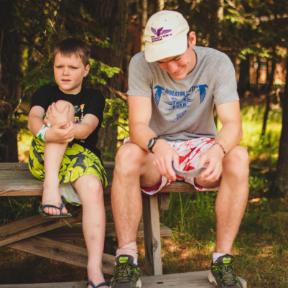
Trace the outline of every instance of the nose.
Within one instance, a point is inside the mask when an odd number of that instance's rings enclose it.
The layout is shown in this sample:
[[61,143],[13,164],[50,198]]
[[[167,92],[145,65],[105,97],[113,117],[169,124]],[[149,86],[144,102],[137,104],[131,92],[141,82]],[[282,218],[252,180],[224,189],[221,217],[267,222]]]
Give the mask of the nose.
[[65,66],[63,69],[63,75],[68,75],[69,73],[69,68]]
[[166,63],[166,71],[170,74],[172,74],[176,72],[178,68],[177,64],[173,61],[170,61]]

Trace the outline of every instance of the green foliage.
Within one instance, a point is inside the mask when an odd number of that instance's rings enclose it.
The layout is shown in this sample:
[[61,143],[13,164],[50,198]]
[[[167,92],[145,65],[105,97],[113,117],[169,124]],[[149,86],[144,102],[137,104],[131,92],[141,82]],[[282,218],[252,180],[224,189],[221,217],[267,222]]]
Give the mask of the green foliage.
[[101,61],[94,59],[90,59],[90,63],[91,69],[89,74],[89,78],[88,78],[91,85],[95,85],[99,84],[106,85],[107,83],[107,79],[112,78],[114,75],[119,73],[120,72],[120,68],[118,67],[112,67],[106,64]]
[[278,146],[280,134],[281,124],[281,115],[279,107],[276,106],[270,111],[268,125],[265,137],[263,138],[260,137],[261,133],[264,110],[264,107],[261,105],[255,105],[252,104],[242,107],[243,133],[243,137],[242,144],[248,148],[250,158],[252,162],[269,163],[275,165],[278,157]]

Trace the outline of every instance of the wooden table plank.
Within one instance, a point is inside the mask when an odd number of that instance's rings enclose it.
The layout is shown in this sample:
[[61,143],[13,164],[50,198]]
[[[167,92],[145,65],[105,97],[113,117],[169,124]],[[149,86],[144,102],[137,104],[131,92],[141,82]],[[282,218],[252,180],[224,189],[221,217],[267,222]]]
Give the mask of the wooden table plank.
[[[22,251],[39,256],[74,265],[79,267],[86,268],[87,264],[87,252],[86,248],[77,246],[72,244],[57,241],[43,237],[35,237],[23,240],[9,245],[8,247]],[[114,256],[104,253],[102,260],[102,269],[105,274],[112,275],[115,260]]]
[[[0,163],[0,196],[41,196],[43,188],[42,187],[42,182],[37,180],[32,176],[28,170],[27,164],[21,163]],[[162,189],[160,193],[177,192],[189,192],[194,191],[193,186],[183,182],[175,182],[170,185]],[[104,163],[106,170],[109,170],[109,176],[113,168],[113,162],[106,162]],[[109,193],[110,189],[106,189],[106,193]]]
[[[5,233],[5,227],[9,227],[8,228],[7,230],[11,233],[11,225],[15,224],[15,228],[17,225],[17,221],[15,221],[6,225],[1,226],[1,229],[2,233],[0,243],[0,247],[25,239],[38,235],[42,233],[46,232],[68,225],[79,222],[80,218],[80,215],[79,217],[75,217],[57,220],[49,219],[51,221],[47,222],[42,222],[41,218],[40,220],[39,218],[39,224],[31,227],[29,222],[27,226],[26,224],[26,228],[11,234],[7,236],[6,237],[7,233]],[[25,223],[25,219],[21,220],[18,221],[24,221]],[[34,216],[37,217],[39,216]]]
[[[189,272],[185,273],[169,274],[158,276],[150,276],[142,277],[143,284],[142,288],[167,288],[171,287],[184,288],[212,288],[213,286],[209,284],[207,279],[208,271],[200,271],[198,272]],[[53,283],[31,284],[25,284],[17,285],[13,284],[7,285],[0,285],[0,288],[31,288],[82,288],[86,287],[86,282],[63,282],[61,283]],[[242,278],[242,283],[244,284],[244,288],[247,288],[247,284]]]

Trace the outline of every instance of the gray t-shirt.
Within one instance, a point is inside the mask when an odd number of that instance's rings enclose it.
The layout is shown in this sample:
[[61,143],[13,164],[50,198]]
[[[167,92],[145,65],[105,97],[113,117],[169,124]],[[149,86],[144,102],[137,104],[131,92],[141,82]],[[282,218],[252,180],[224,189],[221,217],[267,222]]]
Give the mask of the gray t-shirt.
[[157,63],[149,63],[145,61],[143,52],[138,53],[130,60],[128,84],[129,88],[127,93],[129,97],[136,96],[150,97],[152,102],[152,115],[149,126],[159,137],[169,140],[185,140],[198,137],[214,137],[216,134],[213,112],[214,105],[218,105],[239,100],[236,81],[235,71],[232,63],[227,55],[217,50],[210,48],[195,46],[194,48],[197,58],[197,62],[195,68],[182,80],[173,80],[166,72],[161,69]]

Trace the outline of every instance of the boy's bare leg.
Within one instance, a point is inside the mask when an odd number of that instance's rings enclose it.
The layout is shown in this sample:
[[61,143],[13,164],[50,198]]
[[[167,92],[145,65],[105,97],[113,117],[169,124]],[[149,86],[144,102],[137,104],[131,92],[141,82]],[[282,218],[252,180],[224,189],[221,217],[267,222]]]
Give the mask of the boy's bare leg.
[[[59,191],[59,181],[58,176],[60,167],[67,145],[68,144],[50,143],[45,143],[44,160],[45,173],[45,177],[43,186],[42,205],[48,204],[53,205],[59,207],[62,201]],[[52,215],[59,215],[60,213],[59,209],[52,208],[44,208],[45,212]],[[67,209],[63,208],[61,213],[67,213]]]
[[[45,174],[43,189],[42,201],[42,205],[48,204],[53,205],[59,207],[61,203],[61,197],[59,191],[59,181],[58,177],[60,166],[68,143],[57,143],[45,142],[44,158],[44,162]],[[52,125],[58,124],[56,122],[62,123],[63,119],[63,115],[68,121],[74,121],[74,110],[73,105],[68,102],[59,100],[61,101],[56,102],[56,106],[61,114],[61,118],[54,115],[54,119],[49,119],[49,116],[46,120]],[[58,215],[62,212],[63,213],[67,213],[67,209],[63,208],[61,212],[59,209],[51,208],[44,208],[45,212],[52,215]]]
[[83,207],[83,215],[82,219],[83,231],[88,253],[88,260],[87,271],[89,280],[96,284],[105,280],[102,273],[102,259],[104,246],[105,228],[105,217],[104,198],[102,184],[96,176],[92,175],[84,175],[77,180],[73,185],[78,193]]

